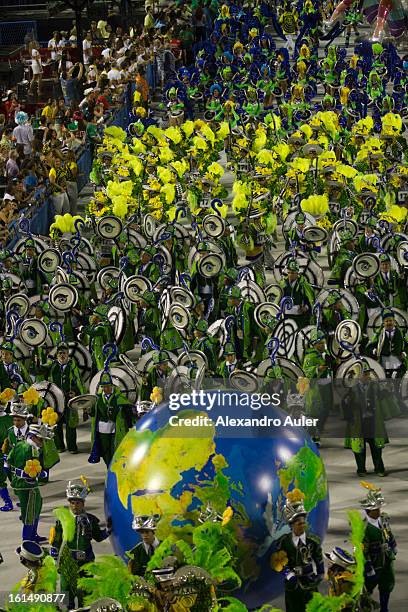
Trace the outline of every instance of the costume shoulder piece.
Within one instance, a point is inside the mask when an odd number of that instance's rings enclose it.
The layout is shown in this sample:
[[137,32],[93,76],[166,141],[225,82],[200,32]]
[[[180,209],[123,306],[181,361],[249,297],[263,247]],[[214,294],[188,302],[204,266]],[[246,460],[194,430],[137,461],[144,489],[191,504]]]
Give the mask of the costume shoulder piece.
[[320,546],[321,545],[321,541],[320,537],[315,534],[313,534],[307,533],[307,539]]

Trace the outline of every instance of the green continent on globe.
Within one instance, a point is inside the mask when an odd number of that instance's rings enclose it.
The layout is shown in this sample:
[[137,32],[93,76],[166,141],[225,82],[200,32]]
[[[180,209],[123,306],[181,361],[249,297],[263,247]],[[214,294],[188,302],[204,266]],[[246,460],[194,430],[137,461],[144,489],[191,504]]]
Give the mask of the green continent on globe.
[[[119,499],[124,507],[128,508],[129,496],[131,496],[131,507],[135,514],[184,515],[194,496],[196,490],[184,490],[178,498],[171,494],[173,487],[182,480],[184,471],[192,470],[201,471],[215,452],[214,440],[215,426],[202,427],[195,437],[191,438],[191,427],[181,426],[174,428],[169,424],[154,432],[131,430],[114,456],[111,471],[116,474]],[[206,412],[184,411],[178,417],[189,418],[196,416],[207,416]],[[169,453],[169,442],[171,446],[171,453]]]
[[[241,578],[255,580],[259,573],[259,568],[256,562],[256,544],[244,537],[244,531],[252,526],[243,503],[236,499],[236,495],[244,497],[242,483],[233,483],[222,471],[229,466],[224,456],[216,451],[215,438],[215,425],[211,424],[198,430],[194,429],[195,437],[191,437],[191,427],[182,426],[175,428],[168,424],[154,432],[149,430],[139,431],[135,429],[130,430],[115,454],[110,469],[116,475],[118,496],[123,507],[129,509],[129,498],[132,513],[136,515],[148,515],[157,514],[161,517],[158,525],[157,536],[162,541],[171,534],[176,538],[191,539],[192,525],[196,524],[200,511],[209,506],[221,514],[234,496],[233,504],[236,511],[236,528],[240,534],[235,554]],[[179,418],[208,417],[207,413],[188,410],[178,413]],[[185,474],[189,474],[188,485],[181,493],[175,493],[174,488],[182,484]],[[193,501],[201,502],[196,510],[190,510]],[[173,525],[176,519],[187,522],[182,525]]]
[[306,443],[293,457],[286,462],[285,467],[277,469],[278,476],[281,484],[282,491],[286,494],[291,484],[295,488],[299,488],[305,495],[305,508],[308,512],[314,508],[318,503],[326,498],[327,494],[327,484],[323,461]]

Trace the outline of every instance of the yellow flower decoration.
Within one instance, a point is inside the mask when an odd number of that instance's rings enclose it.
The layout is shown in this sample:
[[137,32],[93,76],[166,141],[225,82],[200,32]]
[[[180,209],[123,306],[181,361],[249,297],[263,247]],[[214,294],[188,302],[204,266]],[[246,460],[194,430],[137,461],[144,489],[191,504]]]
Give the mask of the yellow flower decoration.
[[296,488],[295,487],[292,491],[288,492],[286,496],[289,501],[289,502],[294,503],[303,501],[305,497],[305,495],[300,489]]
[[222,517],[222,521],[221,525],[224,526],[228,524],[232,518],[234,513],[232,507],[228,506],[224,512],[223,513]]
[[310,167],[310,160],[305,158],[299,158],[301,157],[297,158],[291,162],[291,167],[296,171],[306,174],[308,171]]
[[288,563],[288,559],[287,554],[284,550],[281,550],[276,552],[271,555],[270,564],[273,570],[279,572],[280,572],[286,567]]
[[51,427],[55,425],[57,423],[58,419],[58,415],[54,410],[52,407],[47,407],[46,409],[42,410],[41,417],[42,422],[50,426]]
[[213,175],[218,178],[221,178],[224,174],[224,170],[220,164],[216,162],[214,162],[207,168],[208,173]]
[[35,388],[31,387],[23,393],[23,397],[24,403],[25,403],[29,405],[37,405],[40,399],[40,396],[38,392]]
[[380,491],[381,489],[370,483],[366,481],[360,481],[360,485],[365,488],[372,491]]
[[151,394],[150,395],[150,400],[157,404],[161,403],[163,399],[163,391],[162,389],[158,387],[154,387]]
[[6,403],[12,400],[15,395],[15,390],[10,388],[5,388],[0,394],[0,402],[2,403]]
[[367,174],[363,175],[356,175],[353,180],[354,186],[359,193],[364,189],[367,189],[375,193],[378,191],[376,185],[378,181],[378,176],[374,174]]
[[336,166],[336,171],[339,175],[340,174],[346,178],[354,178],[358,173],[356,169],[351,166],[344,164],[341,163]]
[[309,389],[310,385],[309,379],[305,377],[299,377],[296,386],[296,388],[301,395],[305,395],[306,391]]
[[38,474],[42,471],[42,467],[38,459],[32,459],[34,460],[29,459],[26,463],[24,467],[24,472],[30,476],[32,478],[36,478]]
[[327,213],[329,209],[329,202],[327,194],[322,195],[313,195],[301,201],[301,210],[315,216],[319,215],[323,215]]
[[384,216],[389,217],[395,222],[398,223],[404,221],[408,213],[408,210],[404,207],[399,206],[395,205],[392,205],[388,210],[383,213]]
[[56,531],[55,527],[51,527],[49,533],[49,544],[52,546],[55,540],[56,535]]

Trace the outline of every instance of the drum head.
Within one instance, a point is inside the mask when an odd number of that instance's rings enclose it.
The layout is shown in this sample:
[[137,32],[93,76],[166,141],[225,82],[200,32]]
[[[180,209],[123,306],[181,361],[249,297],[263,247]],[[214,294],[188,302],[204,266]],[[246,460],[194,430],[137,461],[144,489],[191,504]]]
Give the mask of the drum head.
[[139,275],[134,275],[128,278],[127,278],[124,284],[124,294],[132,303],[136,303],[141,297],[144,292],[152,290],[152,285],[149,279]]
[[212,278],[218,276],[225,265],[225,259],[220,255],[216,253],[209,253],[203,257],[198,261],[197,268],[199,272],[203,277],[208,278]]
[[337,325],[335,333],[335,338],[340,348],[344,344],[348,350],[348,347],[353,348],[357,347],[361,339],[361,330],[360,326],[356,321],[352,320],[343,320]]
[[28,297],[23,293],[18,293],[8,298],[5,307],[6,311],[15,310],[20,317],[24,318],[27,314],[30,308],[30,301]]
[[265,295],[263,291],[259,285],[255,281],[245,279],[236,284],[241,290],[241,294],[243,299],[254,304],[259,304],[266,301]]
[[156,220],[152,215],[148,214],[144,216],[143,225],[143,230],[144,234],[148,239],[152,239],[156,230]]
[[203,229],[208,236],[214,238],[220,238],[223,234],[225,230],[226,225],[224,219],[218,215],[214,214],[209,214],[204,217],[203,222]]
[[111,279],[118,279],[120,272],[119,268],[112,266],[106,266],[99,271],[97,275],[97,281],[102,289],[106,289],[109,287],[109,283]]
[[303,361],[306,350],[310,345],[310,339],[313,331],[317,329],[315,325],[309,325],[297,331],[295,345],[295,351],[294,355],[296,359],[299,364],[303,364]]
[[78,299],[78,294],[77,289],[73,286],[67,283],[59,283],[59,284],[52,286],[49,293],[49,301],[52,307],[62,312],[68,312],[74,308],[77,303]]
[[276,323],[277,321],[276,317],[279,311],[279,306],[271,302],[262,302],[255,307],[254,314],[254,319],[257,325],[262,329],[268,328],[267,322],[271,322]]
[[[361,365],[361,361],[354,358],[351,358],[340,365],[337,370],[335,378],[338,380],[345,380],[345,386],[351,386],[350,379],[355,379],[360,371]],[[381,365],[375,360],[365,356],[362,361],[367,363],[373,371],[373,377],[378,380],[385,380],[386,378],[385,372]]]
[[[127,368],[120,366],[111,367],[109,371],[114,385],[126,396],[130,403],[134,404],[137,400],[138,390],[142,384],[140,378],[135,375],[131,374]],[[90,394],[97,395],[98,391],[98,384],[103,371],[98,371],[91,380],[89,389]]]
[[63,414],[65,407],[65,398],[64,393],[58,386],[51,382],[47,381],[41,381],[32,385],[33,388],[35,388],[43,399],[46,407],[50,406],[57,412],[60,414]]
[[42,320],[35,318],[30,318],[24,320],[20,326],[19,331],[20,339],[28,346],[34,348],[38,347],[44,344],[46,341],[48,333],[48,329],[46,325]]
[[191,321],[189,311],[185,307],[180,304],[173,304],[170,306],[168,318],[175,329],[179,330],[183,330],[187,329],[190,325]]
[[100,236],[105,239],[109,239],[113,240],[119,237],[122,231],[123,226],[121,220],[117,217],[112,215],[108,215],[101,218],[97,225],[97,231]]
[[315,225],[305,228],[303,235],[303,241],[310,243],[319,243],[323,244],[327,242],[328,237],[328,233],[325,229]]
[[265,296],[268,302],[273,302],[271,303],[279,304],[281,300],[283,295],[283,291],[280,285],[276,283],[273,283],[269,285],[264,289]]
[[229,377],[229,381],[232,387],[233,388],[243,392],[252,393],[256,392],[258,389],[258,379],[256,375],[248,372],[244,370],[235,370]]
[[54,273],[58,266],[60,266],[62,261],[60,252],[56,249],[49,248],[44,250],[38,257],[38,266],[40,270],[46,274]]
[[195,301],[194,295],[186,289],[182,287],[172,287],[170,290],[170,298],[172,303],[176,303],[180,304],[186,308],[190,309],[194,307]]
[[123,308],[118,306],[114,306],[109,309],[108,315],[108,319],[110,323],[113,330],[114,338],[117,345],[122,341],[125,332],[126,326],[126,316]]
[[187,353],[182,353],[178,358],[178,365],[190,367],[190,368],[194,366],[195,368],[199,369],[203,366],[206,368],[208,364],[206,355],[202,351],[196,350],[192,350]]
[[[89,381],[93,365],[92,356],[88,349],[81,343],[76,341],[69,341],[68,344],[69,350],[69,354],[70,358],[74,360],[80,372],[82,380],[85,384]],[[56,359],[56,353],[57,349],[56,347],[52,349],[49,355],[52,359]]]
[[380,268],[380,264],[379,257],[372,253],[363,253],[354,258],[352,266],[354,273],[360,278],[364,279],[376,276],[378,273]]
[[68,402],[68,407],[77,410],[82,410],[89,411],[97,400],[97,396],[90,394],[83,394],[70,399]]
[[[342,297],[341,301],[343,306],[350,314],[352,319],[357,320],[359,314],[360,306],[355,296],[349,291],[340,287],[335,290],[340,293]],[[320,304],[322,308],[327,308],[327,299],[330,294],[332,290],[328,289],[324,289],[317,295],[316,302]]]
[[277,355],[284,358],[290,359],[294,353],[296,344],[296,334],[298,330],[298,325],[293,319],[287,318],[279,322],[273,331],[273,336],[279,339],[280,343]]

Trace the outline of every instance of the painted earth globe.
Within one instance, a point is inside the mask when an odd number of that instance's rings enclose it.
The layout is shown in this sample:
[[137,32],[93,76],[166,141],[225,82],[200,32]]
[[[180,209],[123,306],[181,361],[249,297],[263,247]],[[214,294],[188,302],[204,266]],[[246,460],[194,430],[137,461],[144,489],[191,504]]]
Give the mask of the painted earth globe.
[[105,514],[112,519],[112,541],[115,552],[127,562],[127,552],[140,541],[140,536],[132,528],[133,516],[159,515],[157,537],[161,542],[174,530],[187,523],[197,524],[198,518],[209,506],[222,512],[228,505],[233,508],[241,540],[234,568],[242,580],[242,588],[230,593],[252,609],[270,602],[283,592],[283,576],[272,568],[271,559],[278,538],[289,530],[282,513],[287,493],[296,487],[305,494],[305,506],[309,530],[323,539],[328,525],[329,503],[325,469],[317,448],[304,428],[295,426],[286,412],[270,405],[255,412],[236,402],[233,411],[227,408],[221,394],[209,411],[197,405],[185,406],[175,412],[168,403],[163,403],[144,416],[127,434],[116,451],[107,474],[105,493]]

